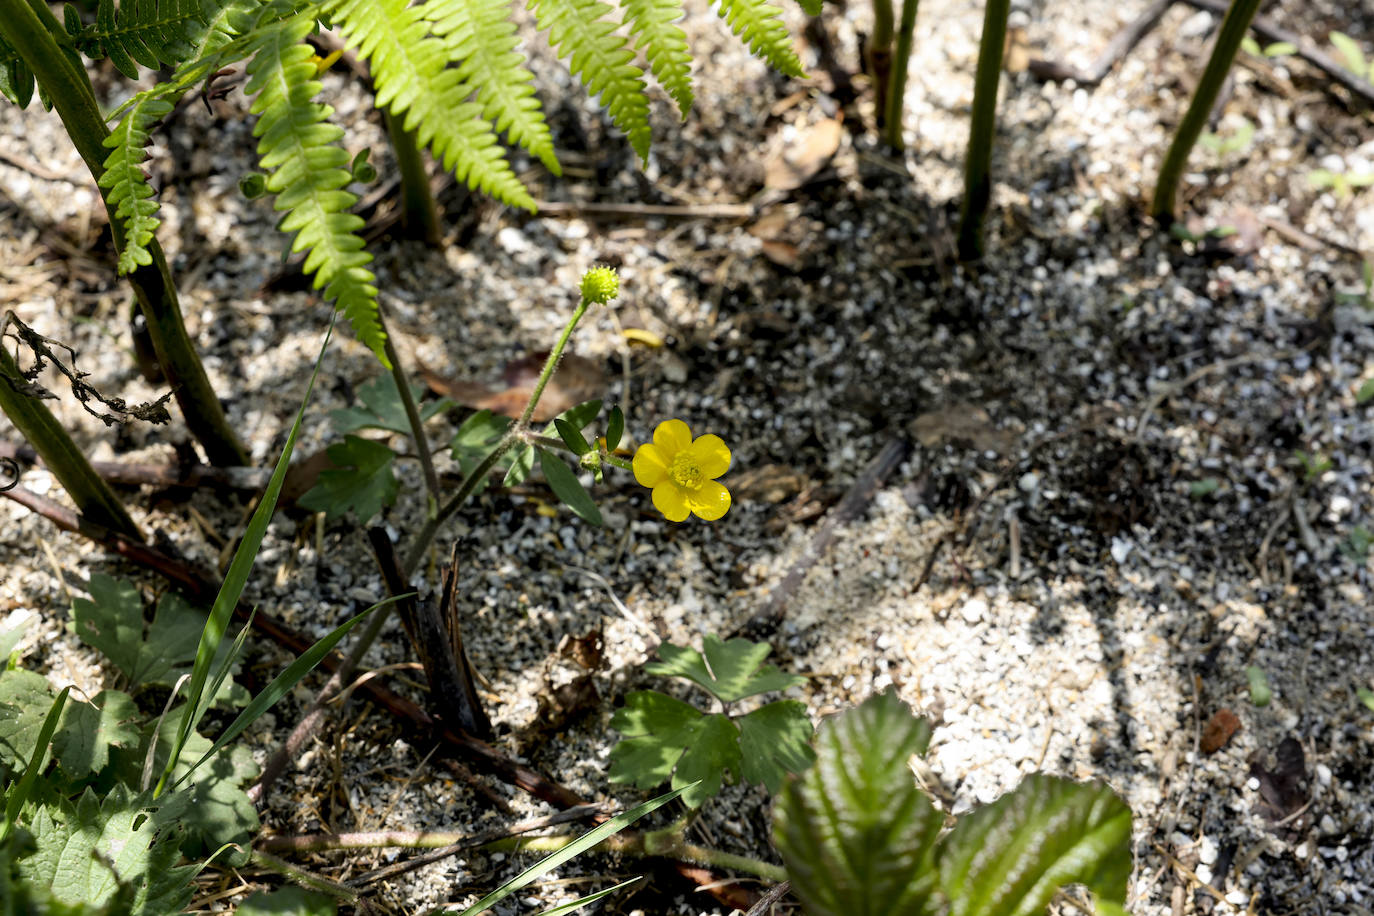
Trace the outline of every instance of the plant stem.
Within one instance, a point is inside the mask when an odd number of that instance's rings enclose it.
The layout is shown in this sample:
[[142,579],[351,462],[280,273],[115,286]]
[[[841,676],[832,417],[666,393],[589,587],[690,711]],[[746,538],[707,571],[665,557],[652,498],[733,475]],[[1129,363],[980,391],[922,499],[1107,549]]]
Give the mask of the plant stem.
[[965,172],[965,191],[959,231],[958,250],[961,261],[980,260],[984,253],[983,224],[991,193],[990,165],[995,136],[996,105],[1010,0],[987,0],[975,80],[975,90]]
[[902,127],[905,89],[908,77],[909,62],[912,49],[914,28],[919,0],[903,0],[902,17],[890,69],[889,84],[886,90],[884,127],[887,143],[892,150],[901,151],[904,146]]
[[274,855],[255,849],[252,853],[252,861],[262,867],[292,879],[303,886],[321,892],[349,903],[356,904],[359,900],[359,893],[351,888],[310,872]]
[[867,53],[869,73],[872,78],[875,91],[875,106],[880,129],[885,125],[890,78],[892,70],[892,44],[894,28],[894,16],[892,0],[873,0],[874,28],[868,43]]
[[22,380],[19,367],[4,346],[0,343],[0,408],[20,433],[35,449],[85,517],[102,526],[142,542],[144,538],[137,525],[114,493],[94,469],[53,415],[41,401],[16,389],[13,383]]
[[391,335],[387,329],[383,314],[379,308],[378,319],[384,333],[384,351],[391,365],[392,378],[398,389],[424,476],[427,492],[430,516],[436,510],[440,489],[430,447],[423,426],[423,422],[410,387],[409,380],[403,368]]
[[390,114],[384,112],[384,122],[397,164],[401,181],[402,212],[401,223],[406,237],[421,241],[432,247],[438,247],[442,243],[437,205],[431,188],[422,150],[418,146],[415,133],[404,129]]
[[[757,859],[726,852],[685,842],[679,833],[672,838],[662,837],[661,832],[649,833],[622,832],[608,838],[595,848],[638,857],[658,857],[675,859],[707,867],[727,869],[748,873],[772,882],[779,882],[786,879],[785,870],[780,866]],[[511,851],[557,852],[577,840],[577,836],[544,836],[540,837],[515,837],[491,844],[487,849]]]
[[1224,18],[1211,55],[1188,108],[1175,134],[1160,170],[1150,212],[1151,216],[1166,227],[1173,222],[1178,186],[1192,148],[1205,127],[1212,108],[1253,18],[1260,4],[1260,0],[1234,0]]
[[[147,246],[153,260],[127,276],[147,323],[167,383],[173,388],[188,429],[203,446],[211,463],[218,465],[248,465],[248,455],[227,420],[186,331],[169,267],[155,237]],[[108,152],[102,143],[109,134],[89,80],[75,51],[59,44],[50,27],[40,20],[34,6],[24,0],[0,0],[0,35],[17,50],[51,100],[71,140],[98,184]],[[116,247],[122,249],[126,242],[123,224],[108,201],[107,191],[101,189]]]

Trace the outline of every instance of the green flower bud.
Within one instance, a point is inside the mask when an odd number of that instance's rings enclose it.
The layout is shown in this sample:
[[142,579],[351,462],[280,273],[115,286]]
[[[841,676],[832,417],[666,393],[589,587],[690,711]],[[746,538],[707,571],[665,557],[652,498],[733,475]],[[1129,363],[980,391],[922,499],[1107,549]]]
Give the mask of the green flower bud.
[[580,289],[581,295],[584,301],[605,304],[618,296],[619,280],[617,272],[611,267],[595,267],[585,273],[582,279]]

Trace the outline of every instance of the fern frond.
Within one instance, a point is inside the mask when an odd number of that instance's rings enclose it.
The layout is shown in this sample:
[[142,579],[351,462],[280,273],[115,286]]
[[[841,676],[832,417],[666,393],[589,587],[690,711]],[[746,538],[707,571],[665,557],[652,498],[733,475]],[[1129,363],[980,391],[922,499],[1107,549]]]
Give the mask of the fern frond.
[[444,42],[430,35],[418,8],[406,7],[407,0],[326,0],[324,7],[350,46],[357,46],[359,55],[369,60],[377,91],[375,103],[403,121],[403,129],[415,132],[419,145],[430,146],[435,157],[461,181],[506,203],[535,211],[533,198],[514,173],[492,127],[483,117],[480,104],[468,101],[475,87],[461,79],[459,71],[448,67],[448,49]]
[[[221,48],[253,26],[255,14],[267,14],[268,21],[281,18],[288,8],[283,4],[263,4],[262,0],[202,0],[202,17],[196,25],[188,30],[188,37],[194,48],[194,54],[184,60],[196,60]],[[281,8],[281,12],[274,15],[271,9],[275,6]]]
[[66,27],[79,50],[88,57],[95,59],[107,57],[121,73],[130,78],[138,78],[139,65],[153,70],[165,64],[176,64],[191,57],[197,51],[191,37],[205,23],[201,0],[122,0],[117,8],[114,0],[99,0],[95,23],[82,27],[76,9],[69,4],[65,9]]
[[517,50],[516,26],[511,19],[508,0],[430,0],[420,8],[435,35],[445,40],[450,59],[463,61],[458,69],[460,81],[478,87],[477,99],[482,106],[482,117],[494,123],[496,130],[505,132],[509,139],[539,158],[552,173],[561,176],[561,168],[554,153],[552,138],[532,84],[533,76],[525,66],[525,56]]
[[173,103],[161,99],[149,98],[134,105],[102,144],[112,150],[104,163],[105,170],[97,182],[106,192],[106,203],[115,209],[115,217],[123,223],[124,242],[119,252],[118,271],[121,275],[133,272],[138,266],[152,264],[152,257],[147,247],[160,221],[156,216],[159,206],[141,164],[146,160],[150,129],[173,109]]
[[684,16],[682,0],[620,0],[631,34],[635,36],[637,48],[644,50],[653,76],[677,103],[682,115],[685,119],[694,101],[690,78],[691,57],[685,34],[676,22]]
[[527,0],[529,7],[535,14],[538,28],[549,32],[549,42],[561,56],[568,59],[570,71],[579,76],[591,93],[600,94],[602,103],[643,160],[647,160],[650,138],[649,111],[642,71],[632,63],[634,55],[622,37],[616,34],[617,23],[604,17],[612,8],[599,0]]
[[761,57],[777,70],[789,76],[803,78],[806,74],[793,46],[790,36],[781,18],[782,10],[765,0],[720,0],[717,12],[727,23],[733,32],[748,44],[751,53]]
[[245,93],[258,93],[249,110],[260,116],[253,132],[259,139],[259,164],[267,173],[267,189],[275,195],[274,208],[285,212],[278,229],[295,233],[292,252],[308,251],[303,269],[348,318],[359,338],[387,365],[383,347],[385,338],[377,317],[375,277],[367,267],[371,260],[359,231],[365,222],[349,211],[358,199],[345,188],[351,179],[348,154],[338,143],[344,131],[327,120],[334,109],[312,100],[321,91],[310,45],[303,43],[314,23],[304,16],[269,30],[255,42]]

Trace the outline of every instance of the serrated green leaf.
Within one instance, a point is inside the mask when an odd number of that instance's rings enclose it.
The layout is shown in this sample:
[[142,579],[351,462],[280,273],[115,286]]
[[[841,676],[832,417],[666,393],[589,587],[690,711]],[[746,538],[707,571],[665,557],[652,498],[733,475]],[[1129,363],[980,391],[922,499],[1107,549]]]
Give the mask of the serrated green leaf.
[[1329,35],[1329,40],[1342,56],[1347,68],[1356,75],[1362,78],[1366,77],[1367,67],[1366,61],[1359,43],[1348,35],[1339,31],[1331,31]]
[[618,446],[623,436],[625,425],[624,415],[618,404],[610,410],[608,421],[606,437],[606,446],[609,451],[614,451]]
[[[39,773],[45,765],[44,761],[71,689],[69,685],[61,691],[48,708],[29,754],[29,760],[23,774],[17,782],[12,784],[6,779],[4,818],[3,826],[0,830],[0,841],[8,841],[22,809],[28,801]],[[7,886],[9,882],[9,873],[7,869],[0,877],[0,882]]]
[[[53,701],[53,695],[46,678],[34,672],[21,670],[0,672],[0,763],[13,774],[29,764]],[[45,745],[43,749],[46,755],[49,748]]]
[[[179,823],[187,829],[182,844],[183,854],[190,859],[204,858],[229,843],[239,844],[244,851],[231,854],[225,861],[237,865],[247,861],[247,849],[260,826],[256,810],[244,789],[257,777],[259,770],[248,747],[239,744],[221,749],[203,764],[198,763],[213,746],[212,741],[193,730],[186,738],[175,767],[170,769],[169,784],[181,782],[176,791],[189,799],[188,809],[179,817]],[[154,772],[165,771],[185,706],[176,709],[161,720],[154,752]],[[142,761],[153,736],[151,724],[146,730],[138,760]]]
[[740,730],[728,716],[714,714],[703,717],[694,739],[684,751],[675,768],[671,784],[673,788],[685,788],[682,799],[689,807],[698,808],[706,801],[718,794],[728,771],[731,783],[736,782],[741,769]]
[[737,720],[740,730],[739,742],[743,763],[741,775],[747,783],[764,785],[773,795],[779,791],[787,774],[801,773],[815,762],[815,753],[810,744],[814,731],[804,703],[793,700],[781,700],[765,705]]
[[[408,436],[412,433],[401,397],[394,379],[391,375],[380,376],[360,388],[356,394],[364,406],[337,409],[330,412],[331,423],[338,433],[348,433],[365,428],[384,429]],[[420,409],[421,422],[426,421],[451,406],[453,402],[443,399],[420,407],[418,402],[425,389],[420,385],[411,385],[412,395]]]
[[88,586],[91,598],[74,598],[72,608],[73,623],[76,635],[84,642],[98,650],[118,668],[127,674],[137,669],[140,651],[143,644],[144,623],[142,601],[135,586],[126,580],[117,580],[104,574],[98,573],[91,576]]
[[586,454],[590,451],[590,446],[579,430],[570,423],[560,417],[554,419],[554,425],[559,436],[572,452],[579,456]]
[[649,789],[668,781],[684,751],[695,739],[705,715],[693,706],[655,691],[637,691],[627,694],[625,704],[612,717],[611,726],[626,736],[611,751],[610,782],[629,783],[643,789]]
[[51,888],[53,897],[64,905],[101,907],[118,900],[112,909],[128,916],[165,916],[182,911],[191,898],[192,867],[175,865],[180,856],[178,819],[188,808],[188,799],[168,796],[153,803],[148,792],[135,796],[119,784],[102,800],[89,788],[78,801],[40,807],[30,828],[35,840],[36,851],[18,861],[19,871],[25,882]]
[[821,15],[822,11],[822,0],[799,0],[799,4],[807,15],[814,17]]
[[934,882],[930,866],[934,844],[944,819],[919,790],[907,765],[909,757],[924,753],[930,739],[930,727],[890,692],[869,698],[860,706],[823,721],[817,731],[815,765],[784,786],[775,810],[774,839],[784,861],[789,879],[808,916],[903,916],[922,913]]
[[337,469],[322,471],[317,482],[299,501],[299,505],[312,511],[324,511],[331,520],[353,511],[361,524],[366,524],[384,507],[393,504],[399,491],[399,482],[391,468],[396,456],[386,445],[349,434],[343,443],[330,446],[326,451]]
[[950,916],[1029,916],[1043,912],[1058,888],[1079,882],[1107,901],[1124,904],[1131,867],[1131,811],[1105,784],[1079,783],[1041,773],[1032,773],[1011,792],[961,818],[951,833],[941,841],[938,858],[940,888],[950,905]]
[[131,697],[119,690],[103,690],[88,703],[80,702],[67,705],[53,741],[53,751],[58,765],[70,778],[81,779],[100,773],[110,762],[110,747],[136,748],[141,739],[139,710]]
[[269,892],[263,891],[256,892],[237,905],[235,912],[237,916],[334,916],[338,909],[336,898],[293,885],[289,885]]
[[599,510],[573,471],[569,469],[561,458],[540,448],[539,453],[541,469],[554,494],[577,515],[588,523],[599,526],[604,522]]
[[762,666],[772,647],[740,638],[723,641],[716,634],[708,634],[703,641],[703,652],[666,643],[660,645],[658,652],[662,661],[645,665],[646,673],[687,678],[709,692],[723,703],[732,703],[749,696],[786,689],[805,682],[804,678],[787,674],[772,666]]

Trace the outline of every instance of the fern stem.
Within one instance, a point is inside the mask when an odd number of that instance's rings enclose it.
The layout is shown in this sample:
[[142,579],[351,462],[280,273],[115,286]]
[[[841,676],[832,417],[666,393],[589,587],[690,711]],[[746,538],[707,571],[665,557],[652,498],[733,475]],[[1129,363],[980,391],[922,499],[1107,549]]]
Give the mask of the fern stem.
[[0,408],[23,437],[33,446],[47,466],[71,497],[83,516],[99,525],[142,542],[144,538],[137,525],[109,486],[94,470],[87,459],[45,405],[37,398],[17,390],[16,383],[22,380],[18,365],[4,346],[0,343]]
[[[155,238],[147,245],[153,260],[127,276],[143,312],[168,384],[173,388],[188,428],[204,448],[209,459],[215,465],[248,465],[248,456],[227,420],[186,331],[169,267]],[[102,143],[109,134],[89,80],[74,50],[59,45],[57,39],[26,0],[0,0],[0,33],[18,51],[52,101],[71,140],[97,182],[105,172],[106,151]],[[116,245],[121,251],[127,243],[122,222],[108,201],[108,191],[101,190]]]
[[867,54],[869,73],[872,78],[875,91],[875,106],[880,129],[886,126],[887,101],[892,67],[892,46],[895,19],[892,0],[873,0],[874,28],[868,43]]
[[902,15],[896,41],[896,47],[890,62],[889,84],[886,89],[884,127],[889,148],[899,151],[904,148],[902,129],[905,92],[913,41],[914,28],[919,0],[903,0]]
[[990,164],[995,135],[997,95],[1010,5],[1010,0],[987,0],[975,80],[975,88],[968,148],[966,157],[964,198],[959,230],[958,251],[962,261],[980,260],[984,253],[983,224],[991,194]]
[[390,114],[384,112],[384,122],[397,163],[401,181],[402,224],[406,237],[423,242],[431,247],[437,247],[442,243],[437,205],[431,188],[423,154],[413,131],[404,130]]
[[384,350],[390,364],[393,380],[397,387],[422,469],[428,494],[431,515],[435,509],[440,491],[439,483],[427,437],[424,431],[423,422],[410,387],[410,382],[402,366],[398,352],[395,348],[392,337],[387,330],[382,312],[379,307],[378,318],[384,333]]
[[1173,222],[1178,187],[1190,153],[1205,126],[1213,106],[1261,0],[1234,0],[1224,19],[1211,55],[1188,108],[1171,143],[1160,171],[1150,211],[1152,218],[1165,224]]

